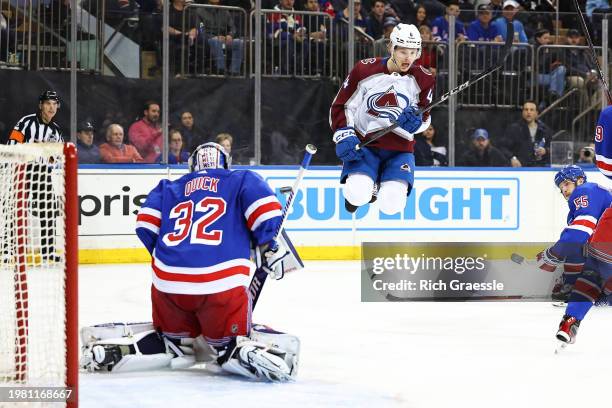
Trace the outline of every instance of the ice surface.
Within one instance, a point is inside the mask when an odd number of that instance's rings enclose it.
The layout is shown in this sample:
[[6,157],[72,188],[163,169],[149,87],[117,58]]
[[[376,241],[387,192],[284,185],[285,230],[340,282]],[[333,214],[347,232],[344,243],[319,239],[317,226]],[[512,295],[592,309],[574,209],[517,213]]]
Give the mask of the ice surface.
[[[116,374],[80,374],[80,401],[81,407],[350,407],[446,407],[487,408],[566,407],[609,404],[606,392],[611,382],[610,365],[612,358],[612,308],[593,308],[581,326],[577,343],[568,347],[561,355],[555,355],[556,342],[554,334],[564,310],[547,303],[360,303],[360,274],[358,262],[307,262],[307,270],[287,275],[282,281],[267,281],[253,320],[299,336],[302,343],[300,371],[297,382],[290,384],[257,383],[202,369]],[[150,274],[148,265],[99,265],[80,267],[80,326],[107,322],[150,320]]]

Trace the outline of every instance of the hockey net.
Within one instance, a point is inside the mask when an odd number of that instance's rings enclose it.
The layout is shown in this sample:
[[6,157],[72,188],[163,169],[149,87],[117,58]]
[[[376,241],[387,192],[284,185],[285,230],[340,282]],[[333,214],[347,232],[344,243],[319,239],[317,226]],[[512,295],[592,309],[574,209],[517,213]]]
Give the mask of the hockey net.
[[78,371],[77,306],[77,233],[76,150],[72,144],[49,143],[0,146],[0,387],[73,387],[71,399],[75,401]]

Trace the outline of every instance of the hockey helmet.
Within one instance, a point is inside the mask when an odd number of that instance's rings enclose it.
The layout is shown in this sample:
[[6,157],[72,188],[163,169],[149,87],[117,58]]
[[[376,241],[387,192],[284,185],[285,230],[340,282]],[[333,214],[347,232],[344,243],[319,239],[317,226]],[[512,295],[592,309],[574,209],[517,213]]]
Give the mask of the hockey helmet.
[[396,25],[390,35],[390,43],[393,49],[396,47],[401,47],[414,49],[418,49],[418,57],[420,57],[421,53],[422,42],[420,33],[418,29],[415,25],[409,24],[401,23]]
[[59,107],[60,101],[59,95],[55,91],[51,90],[45,90],[39,97],[39,102],[41,103],[48,100],[52,100],[57,102],[57,103]]
[[221,145],[213,142],[209,142],[198,146],[189,157],[188,164],[191,172],[200,171],[204,169],[209,169],[220,168],[229,169],[231,162],[231,157]]
[[582,168],[576,165],[570,165],[566,166],[556,173],[555,178],[555,183],[558,188],[562,182],[566,180],[569,180],[575,183],[577,182],[578,178],[583,178],[583,181],[586,183],[587,177]]

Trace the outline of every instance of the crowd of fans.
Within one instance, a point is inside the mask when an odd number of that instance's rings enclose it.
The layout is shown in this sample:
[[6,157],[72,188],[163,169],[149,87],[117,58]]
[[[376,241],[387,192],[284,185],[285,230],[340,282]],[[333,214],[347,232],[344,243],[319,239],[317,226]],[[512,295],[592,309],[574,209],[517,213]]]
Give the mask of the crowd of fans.
[[[538,119],[539,111],[535,101],[529,100],[524,102],[520,117],[508,124],[502,133],[492,136],[486,128],[477,128],[470,131],[467,146],[463,147],[461,141],[457,142],[456,166],[477,167],[548,167],[556,163],[551,163],[551,145],[553,132],[547,125]],[[446,147],[436,144],[436,131],[433,124],[422,133],[415,136],[415,161],[417,166],[448,166]],[[585,167],[593,167],[595,156],[593,143],[580,148],[577,152],[576,163]]]
[[[479,167],[547,167],[551,165],[551,153],[552,130],[538,118],[538,107],[535,101],[525,101],[519,118],[509,124],[501,134],[491,135],[489,130],[484,127],[474,129],[469,132],[467,144],[457,143],[456,166]],[[98,130],[92,122],[85,121],[78,124],[77,145],[79,151],[79,163],[86,164],[113,163],[162,163],[163,136],[159,117],[160,105],[153,101],[148,101],[143,105],[142,117],[131,124],[126,135],[123,126],[117,123],[110,123]],[[196,125],[193,115],[190,111],[183,111],[168,131],[168,164],[186,164],[190,153],[199,144],[211,141],[221,144],[231,155],[233,138],[229,133],[220,133],[213,137]],[[415,135],[415,161],[417,166],[449,166],[447,147],[437,141],[437,131],[432,123],[423,133]],[[592,144],[581,148],[576,154],[576,162],[584,166],[594,166],[594,152]]]
[[[536,35],[542,28],[555,33],[555,9],[550,1],[538,0],[354,0],[355,26],[374,41],[384,42],[393,26],[399,23],[410,23],[431,32],[430,41],[448,42],[448,21],[451,14],[456,17],[455,35],[457,41],[504,41],[506,34],[506,20],[514,24],[515,42],[537,44]],[[170,38],[171,68],[176,74],[184,47],[189,47],[187,55],[206,55],[209,74],[237,75],[243,72],[245,41],[244,19],[253,8],[255,2],[248,0],[170,0]],[[348,0],[262,0],[262,9],[279,11],[266,14],[265,35],[271,44],[278,44],[286,53],[288,62],[294,60],[301,64],[326,51],[321,44],[345,28],[349,17]],[[119,24],[121,19],[134,13],[139,14],[139,33],[142,49],[156,51],[161,62],[161,0],[108,0],[107,20]],[[597,24],[601,22],[601,14],[611,9],[607,0],[581,0],[592,23],[592,34],[596,40],[600,41]],[[215,6],[232,6],[244,10],[244,14],[216,8],[195,8],[186,13],[184,8],[191,3]],[[563,14],[559,26],[569,29],[580,29],[575,17]],[[334,22],[335,32],[329,28],[329,20],[316,16],[300,14],[301,11],[326,13]],[[561,2],[559,12],[574,12],[571,2]],[[378,47],[375,54],[385,54],[385,47]],[[198,61],[186,60],[188,66],[198,65]],[[564,38],[557,38],[554,43],[565,44]],[[317,65],[307,69],[321,70]]]
[[[142,116],[128,127],[127,138],[122,124],[116,123],[105,123],[102,129],[97,129],[91,121],[84,121],[78,124],[77,131],[77,146],[79,150],[79,163],[86,164],[113,163],[160,163],[163,159],[163,133],[160,121],[160,104],[154,101],[146,101],[143,107]],[[192,150],[197,146],[205,142],[214,141],[221,144],[231,155],[233,138],[229,133],[220,133],[214,138],[209,137],[207,133],[195,125],[195,121],[192,113],[188,111],[183,111],[168,131],[168,164],[186,164]]]

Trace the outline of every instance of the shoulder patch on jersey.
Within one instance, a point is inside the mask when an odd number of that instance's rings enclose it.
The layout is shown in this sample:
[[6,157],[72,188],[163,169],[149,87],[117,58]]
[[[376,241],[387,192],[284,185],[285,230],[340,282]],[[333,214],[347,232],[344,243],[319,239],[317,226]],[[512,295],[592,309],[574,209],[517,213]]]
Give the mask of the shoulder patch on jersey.
[[369,59],[364,59],[360,61],[361,63],[365,65],[370,64],[374,64],[376,62],[377,58],[367,58]]
[[431,71],[428,69],[420,65],[421,70],[426,74],[431,76],[433,75]]

